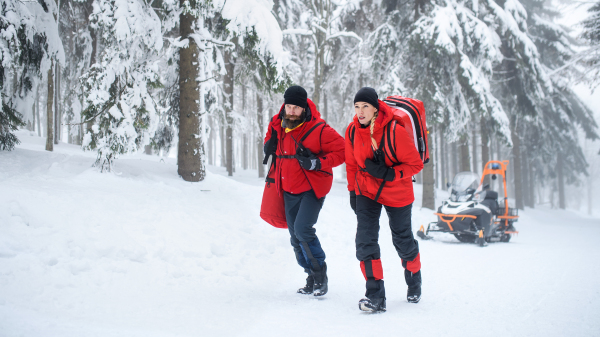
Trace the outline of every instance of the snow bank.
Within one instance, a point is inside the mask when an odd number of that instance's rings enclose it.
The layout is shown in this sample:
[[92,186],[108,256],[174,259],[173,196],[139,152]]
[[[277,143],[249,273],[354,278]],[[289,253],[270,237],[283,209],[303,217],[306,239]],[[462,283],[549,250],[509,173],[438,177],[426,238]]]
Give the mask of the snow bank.
[[[53,153],[43,151],[44,139],[19,131],[22,143],[14,152],[0,152],[0,336],[306,336],[309,330],[321,336],[409,335],[414,336],[562,336],[568,334],[591,336],[600,334],[599,269],[593,267],[600,256],[596,238],[600,235],[600,219],[584,218],[567,211],[527,209],[517,225],[520,235],[507,244],[492,244],[484,248],[459,243],[452,236],[438,235],[436,241],[420,241],[424,280],[422,301],[417,305],[406,303],[402,267],[392,245],[384,211],[380,239],[388,300],[388,313],[377,315],[362,314],[356,304],[364,293],[364,280],[354,256],[355,219],[350,209],[344,180],[338,177],[326,201],[316,229],[327,255],[331,292],[319,299],[294,293],[304,282],[303,272],[296,264],[287,231],[270,227],[258,217],[263,182],[251,171],[237,171],[234,180],[223,176],[225,169],[212,167],[204,183],[186,183],[177,177],[174,159],[143,155],[125,156],[116,163],[117,174],[102,174],[92,167],[94,153],[82,153],[77,147],[59,143]],[[417,202],[413,212],[413,230],[433,218],[431,210],[420,209],[421,186],[416,185]]]

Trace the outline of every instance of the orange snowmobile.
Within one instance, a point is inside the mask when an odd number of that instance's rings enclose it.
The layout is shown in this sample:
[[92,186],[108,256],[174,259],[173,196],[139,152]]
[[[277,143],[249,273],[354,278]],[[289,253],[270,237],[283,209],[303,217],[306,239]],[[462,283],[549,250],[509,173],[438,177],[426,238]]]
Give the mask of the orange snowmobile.
[[[508,242],[513,234],[518,234],[513,225],[518,219],[518,213],[516,208],[511,208],[508,204],[506,182],[506,171],[509,161],[489,161],[485,166],[481,179],[473,172],[462,172],[457,174],[449,186],[451,194],[449,200],[444,201],[437,211],[438,221],[430,223],[425,230],[422,225],[417,234],[422,239],[431,239],[430,232],[439,232],[452,233],[460,242],[475,243],[484,246],[493,241]],[[502,177],[504,192],[504,198],[498,203],[498,193],[491,190],[489,184],[484,184],[484,180],[487,175],[491,175],[492,180],[496,180],[498,176]]]

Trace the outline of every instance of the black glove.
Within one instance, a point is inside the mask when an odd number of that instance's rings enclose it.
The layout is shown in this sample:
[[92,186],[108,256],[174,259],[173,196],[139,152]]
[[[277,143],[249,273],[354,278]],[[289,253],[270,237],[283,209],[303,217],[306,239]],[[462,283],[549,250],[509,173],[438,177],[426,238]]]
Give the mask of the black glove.
[[356,214],[356,195],[355,191],[350,191],[350,203],[351,207]]
[[369,159],[365,159],[365,167],[368,173],[374,177],[379,179],[383,179],[386,181],[393,181],[395,177],[395,170],[386,166],[385,161],[375,156],[376,161]]
[[304,147],[298,147],[295,157],[298,160],[301,167],[307,170],[319,170],[321,167],[321,163],[319,158],[315,155],[308,149]]
[[263,148],[264,154],[263,166],[264,164],[265,166],[268,162],[269,156],[276,153],[278,141],[277,132],[273,129],[271,133],[271,138],[265,143]]

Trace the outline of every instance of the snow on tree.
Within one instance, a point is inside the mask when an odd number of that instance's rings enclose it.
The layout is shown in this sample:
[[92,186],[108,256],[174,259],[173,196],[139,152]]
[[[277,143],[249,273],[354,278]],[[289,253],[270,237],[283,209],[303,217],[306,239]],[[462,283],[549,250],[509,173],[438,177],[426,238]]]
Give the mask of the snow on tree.
[[31,110],[33,103],[33,89],[44,75],[42,75],[50,66],[49,59],[55,59],[59,62],[64,62],[64,55],[58,34],[58,30],[56,22],[57,8],[56,4],[52,1],[25,2],[14,0],[3,0],[0,5],[0,95],[1,99],[0,116],[0,150],[10,150],[19,142],[12,132],[23,123],[23,115]]
[[110,171],[112,163],[120,154],[130,153],[149,143],[156,129],[159,107],[153,97],[152,90],[161,86],[159,74],[159,52],[163,45],[161,30],[161,23],[154,11],[147,3],[140,0],[95,0],[93,4],[94,11],[91,15],[91,23],[99,35],[99,40],[104,48],[100,53],[97,62],[82,77],[83,93],[87,107],[81,114],[85,122],[93,122],[91,129],[86,133],[82,144],[85,149],[98,151],[96,165],[100,165],[101,169]]
[[[574,43],[565,28],[553,22],[560,16],[559,12],[552,8],[550,2],[543,0],[528,0],[523,3],[529,13],[534,13],[528,18],[529,35],[534,42],[540,54],[540,59],[552,83],[551,91],[546,100],[541,104],[542,112],[534,118],[523,121],[527,130],[522,137],[526,144],[535,146],[536,150],[533,156],[524,156],[523,160],[530,160],[523,167],[533,166],[529,171],[523,170],[523,176],[530,175],[528,180],[559,176],[559,184],[564,184],[565,181],[573,184],[577,182],[579,174],[586,173],[587,163],[579,139],[579,130],[582,130],[587,139],[598,139],[597,126],[591,111],[571,89],[572,84],[578,79],[582,77],[585,70],[578,67],[569,67],[577,61],[578,56],[574,49]],[[534,191],[530,191],[524,195],[532,195]],[[564,200],[564,192],[558,198]],[[531,206],[534,201],[527,200]],[[532,176],[534,168],[536,177]],[[525,184],[530,190],[534,188]],[[558,189],[564,190],[564,185]]]
[[588,11],[591,15],[585,20],[583,22],[584,31],[582,37],[590,43],[590,48],[582,53],[584,62],[588,68],[587,78],[588,78],[594,87],[600,84],[600,1],[597,1]]
[[[244,46],[247,38],[264,62],[275,69],[276,79],[283,79],[288,57],[282,46],[282,35],[276,20],[271,13],[272,1],[264,0],[239,1],[216,1],[205,4],[194,2],[182,2],[184,13],[189,13],[190,17],[186,21],[194,17],[196,21],[182,36],[182,49],[198,48],[198,62],[192,70],[197,74],[196,83],[198,94],[197,103],[185,108],[180,105],[179,164],[180,175],[187,180],[196,181],[204,179],[204,142],[207,130],[203,117],[212,109],[217,109],[213,101],[219,98],[219,84],[216,79],[217,75],[223,76],[223,87],[221,91],[226,101],[223,103],[228,131],[227,140],[229,173],[233,172],[232,161],[232,104],[227,100],[232,97],[236,46]],[[189,120],[189,128],[182,134],[183,120],[183,116]],[[184,63],[180,51],[180,69]],[[192,92],[190,87],[184,92]],[[185,97],[180,97],[182,105]],[[182,81],[180,71],[180,86]]]

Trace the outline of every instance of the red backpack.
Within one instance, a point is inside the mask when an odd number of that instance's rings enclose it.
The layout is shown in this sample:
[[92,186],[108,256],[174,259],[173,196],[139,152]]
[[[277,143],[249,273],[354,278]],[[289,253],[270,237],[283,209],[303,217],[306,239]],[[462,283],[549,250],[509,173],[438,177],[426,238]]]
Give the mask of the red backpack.
[[[427,139],[426,115],[424,106],[422,102],[415,99],[398,96],[388,96],[384,101],[392,110],[394,114],[394,120],[388,124],[387,128],[384,132],[381,143],[382,150],[386,152],[389,156],[399,162],[396,156],[394,146],[395,142],[391,139],[390,135],[393,135],[398,122],[411,135],[416,148],[424,164],[429,163],[429,153]],[[353,145],[355,131],[353,127],[349,134],[351,142]],[[383,140],[387,137],[387,142]]]
[[[412,98],[408,98],[400,96],[389,96],[383,101],[393,109],[395,117],[401,117],[405,128],[409,134],[413,136],[415,146],[424,164],[429,163],[429,153],[427,139],[426,113],[423,102]],[[395,128],[395,125],[391,126]]]

